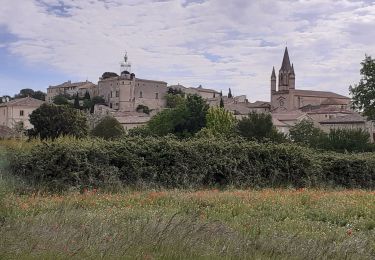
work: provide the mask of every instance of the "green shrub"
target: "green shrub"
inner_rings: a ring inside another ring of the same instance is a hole
[[[40,184],[50,189],[61,190],[71,188],[96,187],[120,181],[123,185],[174,188],[235,187],[239,188],[256,187],[307,187],[328,186],[354,188],[375,188],[375,156],[371,154],[348,155],[330,152],[324,153],[290,144],[255,143],[237,139],[223,139],[203,138],[186,140],[182,141],[172,137],[154,138],[128,137],[114,141],[108,141],[97,139],[84,139],[64,138],[36,144],[27,150],[14,148],[10,160],[10,167],[13,173],[26,179],[30,182]]]
[[[113,117],[109,116],[106,116],[101,120],[97,126],[95,126],[91,133],[93,136],[102,138],[107,139],[111,139],[119,137],[125,134],[125,131],[123,127],[118,121],[118,120]]]

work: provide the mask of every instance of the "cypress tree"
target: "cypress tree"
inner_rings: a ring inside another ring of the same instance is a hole
[[[78,93],[77,93],[74,100],[74,108],[79,109],[80,109],[80,106]]]
[[[220,108],[224,108],[224,103],[222,98],[221,96],[220,103]]]
[[[231,92],[231,89],[229,87],[228,98],[232,98],[233,96]]]

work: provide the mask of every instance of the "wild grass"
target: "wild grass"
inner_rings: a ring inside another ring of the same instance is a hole
[[[308,190],[264,189],[259,191],[253,190],[220,191],[216,190],[196,191],[131,191],[111,194],[98,191],[88,191],[84,193],[70,193],[62,195],[46,195],[39,194],[25,195],[7,194],[4,202],[7,212],[0,228],[0,259],[39,258],[57,259],[78,258],[180,259],[236,259],[241,258],[274,259],[375,259],[375,196],[373,192],[354,190],[338,191]]]

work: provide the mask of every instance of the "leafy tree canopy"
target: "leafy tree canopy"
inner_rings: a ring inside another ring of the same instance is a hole
[[[174,108],[170,109],[166,109],[154,116],[149,122],[147,126],[149,130],[149,132],[155,135],[162,136],[169,134],[174,134],[181,137],[186,137],[191,136],[196,133],[203,128],[206,124],[206,115],[208,110],[208,106],[204,100],[200,96],[196,95],[189,95],[186,100],[186,101]]]
[[[208,109],[208,111],[206,119],[207,119],[207,123],[206,128],[210,130],[213,135],[218,136],[228,136],[233,135],[236,122],[236,119],[232,113],[220,107],[212,107]]]
[[[15,98],[20,98],[31,97],[37,99],[42,100],[44,101],[46,97],[46,93],[45,93],[41,91],[34,91],[33,89],[27,88],[25,89],[21,89],[19,94],[17,94],[16,93]]]
[[[262,141],[269,140],[279,142],[285,141],[285,136],[277,131],[276,127],[272,124],[272,118],[271,114],[251,112],[248,116],[243,118],[238,122],[237,127],[237,133],[241,136],[248,139],[253,140]]]
[[[44,104],[30,114],[30,123],[35,127],[28,132],[30,137],[39,137],[42,139],[47,139],[49,138],[54,139],[60,136],[69,135],[77,137],[83,137],[87,135],[88,131],[87,121],[85,116],[78,110],[68,106],[62,106],[51,104]]]
[[[53,98],[53,103],[56,105],[71,105],[71,104],[66,96],[62,95],[58,95]]]
[[[366,55],[364,60],[360,63],[362,67],[360,71],[361,78],[358,84],[349,87],[350,93],[351,93],[353,102],[352,103],[353,108],[361,112],[371,120],[375,120],[375,60],[370,57]]]
[[[305,119],[292,126],[289,131],[290,137],[294,142],[306,145],[313,147],[321,147],[323,142],[325,142],[325,133],[320,129],[314,126],[313,120],[309,120]]]
[[[118,120],[113,117],[109,116],[105,116],[99,123],[92,131],[91,133],[93,136],[100,137],[106,139],[113,139],[121,136],[126,133],[125,132],[123,127],[119,122]]]
[[[118,77],[118,74],[113,72],[105,72],[102,74],[102,78],[105,79],[113,77]]]

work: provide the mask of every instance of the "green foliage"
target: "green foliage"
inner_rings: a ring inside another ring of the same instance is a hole
[[[231,92],[231,89],[229,87],[228,98],[233,98],[233,96]]]
[[[360,71],[361,76],[362,76],[359,83],[353,86],[350,86],[349,89],[352,96],[352,104],[353,108],[359,111],[363,111],[363,114],[372,120],[375,120],[375,104],[374,100],[375,94],[375,60],[370,57],[366,55],[364,60],[360,63],[362,67]]]
[[[114,77],[118,77],[118,74],[113,72],[104,72],[102,75],[102,79],[105,79]]]
[[[375,188],[375,156],[371,154],[341,154],[330,152],[320,152],[290,144],[257,143],[233,139],[229,140],[207,138],[180,140],[168,137],[160,138],[127,137],[113,141],[106,141],[98,139],[75,139],[71,138],[59,139],[55,142],[49,141],[34,145],[31,149],[14,149],[9,159],[11,168],[13,173],[32,182],[40,183],[51,189],[67,189],[73,187],[95,187],[104,185],[104,181],[117,179],[126,185],[145,185],[153,187],[176,188],[229,187],[243,188],[252,187],[307,187],[328,186],[352,188]]]
[[[92,101],[94,105],[99,104],[105,104],[105,99],[101,96],[94,96],[92,99]]]
[[[176,95],[184,96],[185,94],[181,89],[173,88],[168,88],[167,94]]]
[[[137,106],[136,111],[139,112],[147,114],[150,114],[150,110],[148,106],[142,105],[141,104]]]
[[[65,95],[58,95],[53,98],[53,103],[56,105],[71,105],[71,104],[68,99]]]
[[[121,136],[125,134],[125,132],[123,126],[114,118],[110,116],[105,116],[99,123],[92,131],[91,133],[93,136],[102,138],[107,139],[113,139]]]
[[[370,142],[370,134],[366,130],[360,129],[332,129],[327,137],[325,142],[323,144],[322,148],[339,152],[346,152],[344,151],[353,152],[361,152],[372,151],[373,146]]]
[[[101,96],[94,96],[91,101],[90,113],[94,113],[95,105],[105,105],[105,99]]]
[[[232,113],[220,107],[211,107],[208,111],[206,118],[207,120],[207,124],[206,128],[210,130],[213,135],[218,136],[229,136],[233,134],[235,132],[234,127],[235,129],[236,120]]]
[[[172,109],[165,109],[157,114],[153,117],[151,119],[148,123],[147,126],[148,130],[147,132],[154,135],[159,136],[163,136],[177,132],[175,130],[175,129],[177,125],[178,125],[185,120],[183,119],[187,117],[187,111],[185,106],[179,106],[179,107]]]
[[[182,105],[186,102],[186,100],[183,95],[167,94],[165,95],[166,103],[166,107],[171,108],[175,108]]]
[[[88,91],[86,91],[84,97],[84,99],[88,100],[92,100],[91,99],[90,95]]]
[[[47,139],[49,138],[54,139],[60,136],[69,135],[79,137],[83,137],[87,135],[88,129],[86,118],[80,111],[68,106],[59,106],[51,104],[44,104],[30,114],[30,123],[35,127],[28,131],[29,137],[39,137],[42,139]]]
[[[338,152],[364,152],[373,151],[374,147],[370,142],[370,134],[366,130],[360,129],[332,129],[328,134],[324,133],[321,129],[314,127],[313,122],[308,120],[304,120],[293,126],[290,130],[290,136],[293,141],[302,144],[315,148],[325,150],[330,150]]]
[[[193,135],[203,128],[206,124],[206,114],[208,110],[208,106],[204,100],[200,96],[194,95],[189,95],[184,103],[177,106],[177,107],[170,109],[166,109],[162,111],[153,117],[149,122],[147,126],[149,130],[149,133],[159,136],[164,136],[170,134],[174,134],[181,137],[188,137]]]
[[[76,109],[80,109],[82,107],[80,105],[78,93],[77,93],[74,100],[74,105],[72,106]]]
[[[301,144],[307,145],[311,147],[319,148],[323,146],[326,141],[326,134],[320,129],[314,126],[314,125],[313,121],[305,119],[292,126],[289,131],[290,137],[294,142]]]
[[[47,94],[41,91],[35,91],[32,89],[27,88],[25,89],[21,89],[19,94],[17,94],[16,93],[15,98],[20,98],[31,97],[36,99],[43,100],[44,102],[46,95]]]
[[[285,136],[281,133],[279,133],[275,127],[272,122],[272,118],[271,114],[261,113],[252,112],[247,116],[238,121],[237,128],[237,133],[241,136],[245,138],[250,140],[265,141],[269,140],[277,142],[281,142],[285,141]]]

